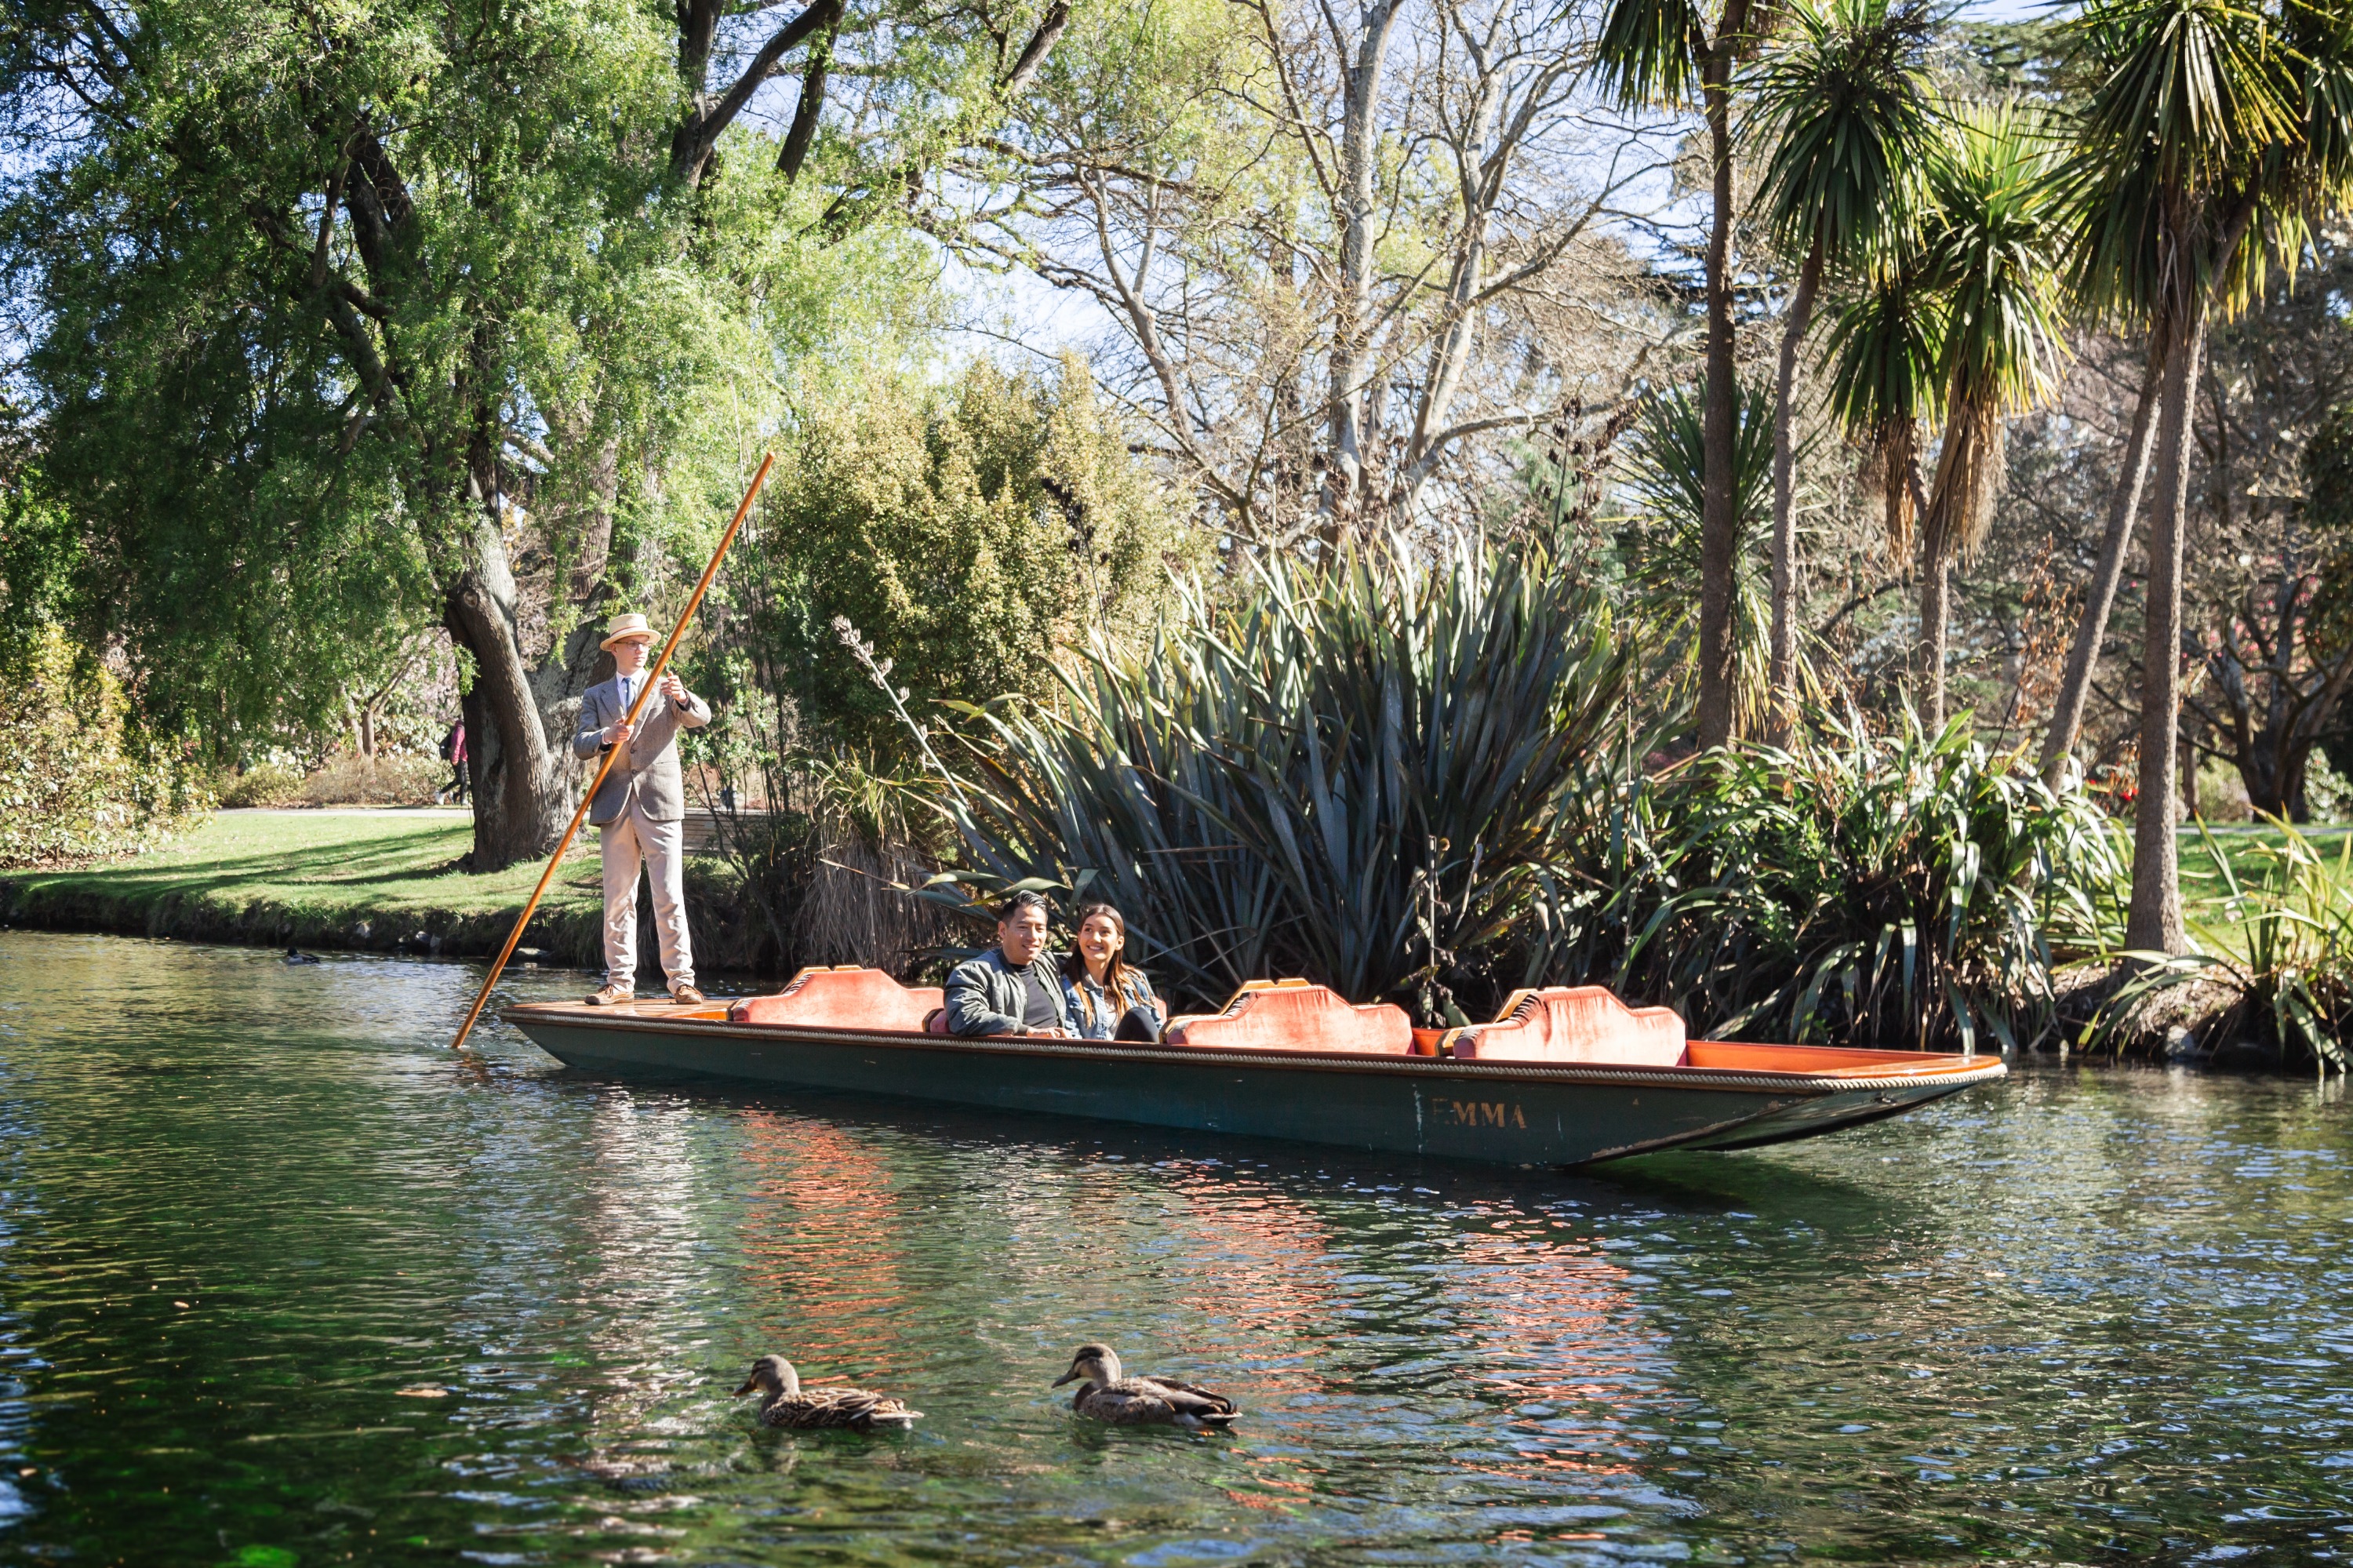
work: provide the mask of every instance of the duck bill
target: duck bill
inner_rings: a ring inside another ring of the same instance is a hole
[[[734,1397],[740,1397],[755,1392],[756,1384],[754,1381],[747,1379],[734,1393]]]
[[[1078,1369],[1074,1367],[1056,1380],[1050,1386],[1058,1388],[1080,1378],[1082,1374]]]

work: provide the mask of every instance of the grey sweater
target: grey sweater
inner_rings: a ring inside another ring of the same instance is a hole
[[[950,1034],[967,1037],[1023,1033],[1026,998],[1023,980],[1025,973],[1052,1000],[1059,1028],[1071,1032],[1072,1025],[1060,979],[1050,959],[1042,952],[1023,970],[1008,964],[1001,948],[996,948],[954,967],[944,986],[945,1022]]]

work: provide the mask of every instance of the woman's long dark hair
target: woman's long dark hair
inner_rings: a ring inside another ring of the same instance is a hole
[[[1082,905],[1077,911],[1072,924],[1073,944],[1062,965],[1064,975],[1075,983],[1092,978],[1086,961],[1076,938],[1089,919],[1098,916],[1109,917],[1123,938],[1121,949],[1112,954],[1107,963],[1103,984],[1105,1002],[1114,1017],[1126,1012],[1128,983],[1133,969],[1124,958],[1126,927],[1124,917],[1114,906],[1100,901]]]

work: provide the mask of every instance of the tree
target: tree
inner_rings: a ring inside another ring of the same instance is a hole
[[[886,233],[846,248],[787,238],[824,205],[754,166],[715,185],[703,158],[678,201],[668,153],[681,111],[679,69],[704,69],[692,37],[717,9],[682,5],[670,32],[642,7],[501,0],[459,17],[408,0],[374,0],[328,12],[227,0],[169,7],[62,9],[19,0],[3,30],[17,164],[0,217],[0,253],[41,326],[28,361],[54,483],[72,500],[81,540],[72,598],[86,638],[123,647],[146,717],[225,747],[291,709],[320,718],[347,679],[349,629],[440,625],[472,673],[464,705],[478,771],[474,863],[490,867],[545,852],[579,787],[564,735],[578,694],[599,673],[595,622],[615,596],[649,597],[733,499],[744,453],[692,428],[714,404],[758,420],[774,366],[905,286]],[[711,135],[733,88],[697,122]]]
[[[843,615],[891,665],[917,715],[929,722],[942,703],[982,704],[1002,695],[1044,696],[1055,689],[1054,655],[1062,649],[1138,644],[1152,636],[1175,579],[1205,564],[1207,535],[1174,515],[1167,498],[1130,454],[1122,423],[1103,409],[1084,363],[1071,357],[1052,380],[976,364],[951,387],[927,392],[896,374],[878,371],[853,397],[830,397],[801,412],[753,536],[738,546],[725,591],[742,618],[725,641],[751,657],[750,679],[792,703],[801,747],[901,759],[910,748],[895,711],[843,649],[832,623]]]
[[[1697,730],[1702,747],[1726,745],[1735,736],[1736,671],[1733,620],[1737,568],[1738,524],[1735,476],[1738,419],[1731,247],[1736,214],[1732,116],[1736,65],[1757,42],[1750,0],[1724,0],[1712,17],[1705,0],[1609,0],[1595,48],[1593,73],[1628,107],[1687,108],[1695,98],[1704,122],[1710,183],[1709,227],[1703,267],[1706,324],[1704,369],[1705,472],[1701,544]]]
[[[1921,711],[1924,728],[1934,734],[1945,722],[1947,592],[1952,561],[1980,541],[2003,471],[2002,440],[2004,417],[2044,396],[2055,383],[2062,327],[2057,249],[2060,233],[2059,147],[2040,124],[2013,108],[1965,110],[1957,117],[1952,138],[1929,159],[1919,267],[1921,285],[1941,295],[1936,364],[1947,417],[1943,443],[1922,524]]]
[[[2184,704],[2221,744],[2205,748],[2236,766],[2253,810],[2302,821],[2308,816],[2304,787],[2306,765],[2327,734],[2353,674],[2353,407],[2339,405],[2324,418],[2301,454],[2302,499],[2276,505],[2263,521],[2238,529],[2226,518],[2216,519],[2224,546],[2262,544],[2259,576],[2213,607],[2213,629],[2192,644],[2208,677],[2205,693],[2192,688]],[[2228,497],[2235,466],[2211,454],[2218,496]],[[2250,484],[2250,498],[2261,497],[2267,487]],[[2239,558],[2258,560],[2251,549]]]
[[[1802,0],[1792,9],[1785,40],[1768,55],[1755,81],[1756,118],[1772,143],[1758,199],[1774,237],[1785,253],[1803,259],[1785,313],[1774,397],[1770,590],[1771,639],[1767,728],[1782,733],[1793,718],[1797,692],[1795,483],[1799,358],[1826,270],[1866,271],[1899,234],[1932,123],[1923,52],[1930,30],[1926,14],[1905,0]]]
[[[2076,254],[2085,293],[2139,307],[2164,355],[2152,461],[2157,477],[2148,532],[2149,590],[2145,625],[2135,874],[2126,940],[2133,949],[2177,952],[2184,946],[2175,834],[2185,522],[2189,477],[2191,412],[2211,315],[2235,310],[2260,282],[2265,251],[2247,242],[2261,217],[2283,255],[2295,255],[2312,210],[2338,201],[2353,171],[2353,88],[2346,16],[2291,3],[2274,9],[2215,0],[2094,0],[2072,27],[2080,70],[2091,83],[2083,117],[2081,164],[2087,191]]]
[[[2151,334],[2143,376],[2116,484],[2112,491],[2107,520],[2046,733],[2040,761],[2049,781],[2056,787],[2078,741],[2096,672],[2098,659],[2123,574],[2131,535],[2146,483],[2155,431],[2153,418],[2166,363],[2165,344]]]
[[[1532,0],[1385,0],[1324,9],[1179,0],[1179,4],[1082,12],[999,135],[916,202],[916,220],[974,263],[1021,269],[1082,302],[1101,385],[1134,415],[1167,471],[1226,529],[1253,548],[1327,550],[1344,536],[1447,514],[1473,515],[1508,438],[1574,401],[1599,419],[1626,394],[1649,355],[1624,352],[1627,333],[1660,339],[1641,264],[1599,228],[1609,203],[1651,167],[1641,146],[1589,123],[1575,95],[1581,36],[1572,15]]]

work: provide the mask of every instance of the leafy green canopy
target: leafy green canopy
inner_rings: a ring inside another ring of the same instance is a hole
[[[561,631],[586,595],[559,591],[567,573],[659,577],[671,549],[687,556],[732,499],[738,463],[776,418],[779,370],[859,331],[919,286],[885,234],[831,248],[805,237],[820,197],[792,195],[759,158],[683,202],[664,186],[665,151],[681,103],[675,38],[654,10],[613,0],[512,0],[456,11],[405,0],[360,0],[323,9],[220,0],[109,10],[110,28],[72,33],[48,6],[14,0],[1,58],[19,101],[56,88],[43,71],[74,47],[93,51],[75,79],[90,94],[41,162],[17,164],[0,202],[0,263],[40,325],[26,369],[45,424],[47,483],[73,535],[45,579],[7,582],[73,618],[86,641],[121,647],[149,720],[226,746],[237,730],[327,715],[383,644],[435,621],[469,584],[496,599],[508,567],[539,579],[515,613],[533,618],[555,584],[553,625],[519,625],[524,638]]]
[[[1487,552],[1468,546],[1427,566],[1377,547],[1322,571],[1280,556],[1249,566],[1243,593],[1229,606],[1188,588],[1179,620],[1140,658],[1103,650],[1060,667],[1060,704],[1006,701],[975,713],[986,728],[954,799],[958,825],[981,882],[1039,878],[1116,903],[1161,980],[1187,1002],[1219,1004],[1247,978],[1303,974],[1363,1001],[1432,980],[1481,980],[1532,905],[1542,867],[1560,845],[1562,792],[1579,783],[1586,757],[1609,748],[1628,668],[1600,596],[1556,568],[1546,551]]]

